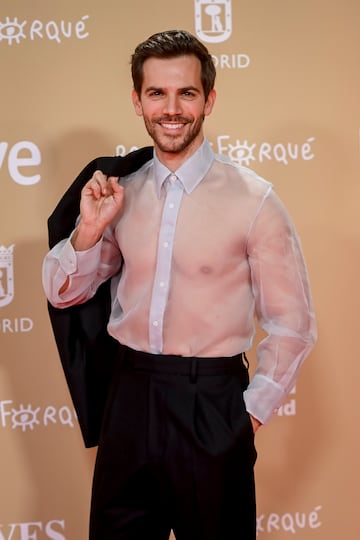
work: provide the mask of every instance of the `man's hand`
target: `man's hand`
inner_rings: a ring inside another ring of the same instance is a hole
[[[75,249],[79,251],[88,249],[96,244],[102,235],[106,227],[121,209],[123,203],[124,193],[124,188],[118,184],[118,177],[108,177],[100,171],[96,171],[90,180],[86,184],[82,190],[81,196],[80,207],[81,220],[72,238],[72,243]]]
[[[253,431],[255,434],[257,430],[262,426],[261,422],[254,417],[250,414],[250,419],[253,427]]]

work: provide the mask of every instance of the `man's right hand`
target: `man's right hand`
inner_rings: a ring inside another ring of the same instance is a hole
[[[94,246],[101,237],[106,227],[113,219],[120,210],[122,206],[124,195],[124,188],[118,184],[118,177],[108,177],[98,170],[93,175],[83,188],[81,193],[80,210],[81,218],[76,230],[71,240],[75,250],[80,251],[88,249]]]

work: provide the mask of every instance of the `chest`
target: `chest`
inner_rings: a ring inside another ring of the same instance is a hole
[[[116,240],[119,244],[125,264],[145,273],[154,271],[159,257],[170,257],[172,266],[177,272],[190,277],[207,275],[217,277],[230,270],[247,264],[246,245],[249,226],[249,217],[244,198],[239,193],[236,197],[222,189],[215,189],[205,186],[189,194],[185,192],[174,197],[168,191],[159,199],[149,185],[138,191],[132,190],[125,194],[126,201],[123,213],[115,229]]]

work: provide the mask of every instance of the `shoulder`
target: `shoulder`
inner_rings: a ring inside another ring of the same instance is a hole
[[[147,162],[153,158],[153,147],[150,146],[146,147],[140,148],[131,152],[125,156],[116,156],[108,157],[110,156],[99,157],[95,159],[96,167],[107,175],[116,176],[125,176],[132,173],[140,168]]]
[[[273,184],[258,174],[253,170],[235,163],[226,156],[215,154],[214,157],[214,173],[224,175],[231,182],[238,185],[241,189],[245,190],[249,195],[255,195],[263,197],[269,194],[273,191]]]

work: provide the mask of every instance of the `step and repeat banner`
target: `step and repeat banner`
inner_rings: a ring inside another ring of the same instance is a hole
[[[191,31],[209,48],[217,68],[217,102],[214,112],[206,121],[206,134],[215,151],[256,171],[272,182],[293,217],[301,239],[310,275],[319,328],[319,341],[304,366],[297,385],[271,422],[255,435],[259,455],[256,467],[258,508],[257,533],[260,540],[330,540],[359,538],[360,529],[358,508],[360,439],[357,418],[360,373],[359,324],[360,226],[359,222],[360,104],[360,0],[184,0],[175,6],[168,0],[77,0],[49,1],[1,0],[0,7],[0,461],[0,540],[85,540],[87,536],[91,481],[96,449],[85,449],[51,332],[41,281],[41,264],[47,249],[47,218],[61,196],[86,163],[98,155],[121,155],[150,142],[141,121],[131,107],[130,57],[136,45],[155,32],[179,27]],[[255,353],[248,354],[254,370]]]

